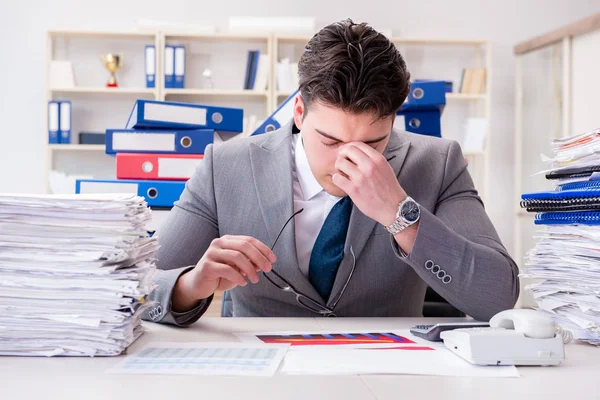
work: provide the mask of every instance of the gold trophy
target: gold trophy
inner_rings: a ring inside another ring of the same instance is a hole
[[[119,54],[109,53],[107,54],[101,54],[100,56],[105,66],[111,75],[106,85],[108,87],[112,87],[116,88],[118,85],[115,76],[116,71],[122,66],[123,62],[123,54],[121,53]]]

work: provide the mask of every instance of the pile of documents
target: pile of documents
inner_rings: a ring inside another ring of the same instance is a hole
[[[157,247],[156,238],[148,237],[145,227],[151,218],[151,211],[142,197],[127,194],[93,195],[18,195],[0,194],[0,355],[66,356],[104,356],[120,354],[142,334],[141,314],[149,305],[144,301],[153,288],[152,278],[156,270],[153,257]]]
[[[600,177],[600,129],[586,134],[553,141],[554,157],[544,159],[550,163],[550,169],[546,171],[546,178],[554,182],[555,191],[523,194],[521,206],[531,212],[537,212],[535,223],[543,228],[538,233],[536,247],[527,253],[523,277],[535,278],[535,282],[525,288],[531,291],[540,309],[550,313],[561,327],[570,331],[576,339],[600,346]]]

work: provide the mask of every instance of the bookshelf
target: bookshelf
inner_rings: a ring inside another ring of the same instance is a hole
[[[108,128],[124,127],[132,102],[137,98],[203,103],[245,108],[245,115],[255,114],[260,121],[272,112],[292,91],[278,89],[276,72],[278,61],[285,56],[296,63],[312,35],[248,34],[215,33],[211,34],[188,34],[179,32],[85,31],[47,31],[46,82],[46,100],[72,100],[73,106],[72,143],[66,144],[47,145],[46,178],[51,170],[66,165],[74,166],[78,162],[100,162],[103,176],[114,176],[114,158],[103,153],[104,145],[79,145],[77,135],[81,130],[103,132]],[[483,66],[487,68],[486,92],[482,94],[446,93],[447,105],[442,118],[443,122],[455,109],[468,110],[467,115],[478,113],[489,119],[489,101],[491,92],[490,73],[491,56],[489,42],[475,39],[419,38],[392,37],[392,41],[400,47],[415,49],[447,49],[465,48],[475,50],[472,66]],[[164,88],[164,48],[165,44],[186,46],[186,84],[184,89]],[[256,49],[270,56],[269,75],[267,90],[243,90],[243,84],[248,50]],[[477,187],[484,198],[486,197],[489,142],[488,132],[485,150],[465,153],[465,157],[469,162]],[[52,87],[49,78],[51,60],[72,60],[76,83],[75,87]],[[103,87],[109,75],[97,56],[102,52],[118,52],[124,51],[124,68],[117,72],[118,89]],[[154,44],[156,49],[156,88],[145,88],[143,47],[148,44]],[[208,88],[201,74],[206,67],[213,71],[213,86]],[[414,78],[422,78],[412,71],[411,61],[418,58],[410,51],[406,53],[401,48]],[[461,52],[451,58],[464,67]],[[453,81],[458,84],[460,77],[455,74]],[[47,118],[47,101],[44,105],[44,114]],[[47,144],[47,133],[44,129],[44,140]],[[75,168],[66,173],[78,173]],[[75,113],[80,113],[80,119],[76,118]],[[447,78],[439,75],[433,78]]]

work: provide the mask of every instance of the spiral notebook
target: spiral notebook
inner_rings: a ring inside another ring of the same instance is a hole
[[[600,165],[596,165],[592,166],[587,166],[572,168],[563,168],[549,173],[545,175],[546,179],[552,180],[557,179],[563,179],[580,178],[587,177],[591,176],[594,172],[600,172]]]
[[[588,212],[550,212],[537,214],[535,218],[535,225],[559,225],[572,224],[595,225],[600,225],[600,211],[590,211]]]
[[[566,185],[564,189],[550,192],[540,192],[524,194],[522,196],[521,207],[531,212],[560,211],[567,211],[600,210],[600,186],[595,186],[585,187],[581,184],[594,183],[596,182],[580,182]]]

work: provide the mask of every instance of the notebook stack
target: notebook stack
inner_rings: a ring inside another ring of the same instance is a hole
[[[142,197],[130,195],[0,195],[0,355],[35,356],[110,356],[120,354],[142,334],[141,315],[151,305],[145,300],[153,289],[152,279],[155,272],[154,253],[158,246],[155,238],[148,237],[145,226],[150,220],[150,211]]]
[[[570,331],[576,339],[600,345],[600,129],[589,133],[553,141],[554,158],[546,158],[551,166],[545,176],[555,184],[555,191],[523,194],[521,204],[527,211],[536,213],[535,224],[540,226],[535,248],[527,253],[523,276],[536,279],[536,283],[529,285],[525,288],[531,291],[540,309],[550,313],[561,327]]]
[[[170,209],[179,198],[185,187],[185,182],[191,177],[203,158],[205,149],[208,145],[221,140],[220,133],[238,133],[243,131],[243,110],[241,109],[162,101],[136,100],[127,123],[124,129],[106,129],[106,153],[116,155],[116,179],[107,180],[91,179],[76,181],[76,193],[132,193],[143,197],[152,208]]]

